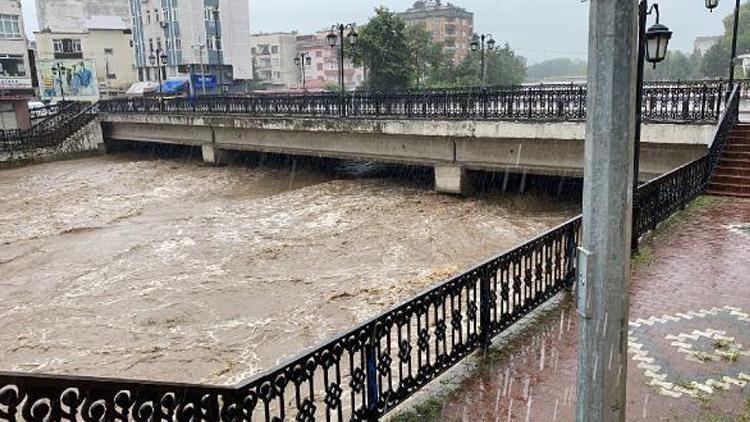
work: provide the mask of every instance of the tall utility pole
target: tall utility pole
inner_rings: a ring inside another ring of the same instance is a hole
[[[590,6],[587,110],[582,244],[579,261],[578,299],[579,329],[577,422],[625,421],[627,364],[628,300],[633,189],[633,159],[634,149],[638,4],[631,0],[592,1]]]

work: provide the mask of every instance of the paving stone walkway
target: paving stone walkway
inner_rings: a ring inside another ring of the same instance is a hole
[[[631,301],[629,351],[627,421],[750,421],[750,200],[725,198],[702,197],[688,209],[669,222],[647,241],[643,254],[634,266],[630,292]],[[570,303],[561,307],[531,338],[523,339],[523,346],[487,365],[449,396],[435,419],[457,421],[570,421],[574,419],[575,403],[577,336],[576,316]]]

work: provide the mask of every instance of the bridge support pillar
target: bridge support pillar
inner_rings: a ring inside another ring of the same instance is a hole
[[[202,155],[204,163],[210,164],[218,166],[226,165],[228,157],[228,151],[219,149],[215,145],[211,144],[202,144]]]
[[[435,189],[437,192],[451,194],[456,194],[460,195],[469,193],[470,188],[470,184],[464,167],[456,165],[438,165],[434,167],[435,181]]]

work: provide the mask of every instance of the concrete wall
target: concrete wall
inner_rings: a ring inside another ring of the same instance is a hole
[[[200,146],[207,144],[221,150],[242,150],[366,160],[434,166],[460,166],[465,169],[524,172],[534,174],[582,175],[583,157],[583,123],[530,123],[491,121],[430,121],[406,120],[325,119],[257,118],[233,116],[148,115],[106,114],[102,117],[105,139],[171,143]],[[644,142],[642,146],[642,178],[646,179],[666,172],[705,153],[707,144],[713,133],[713,125],[647,124],[644,130]]]

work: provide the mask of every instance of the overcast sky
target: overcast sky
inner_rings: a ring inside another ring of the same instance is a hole
[[[498,42],[509,42],[518,53],[528,58],[530,63],[561,57],[585,58],[587,45],[587,22],[589,5],[578,0],[452,0],[453,3],[475,13],[475,31],[492,33]],[[406,10],[414,0],[250,0],[251,32],[299,31],[310,32],[328,27],[335,22],[366,22],[375,7],[381,4],[395,11]],[[702,35],[716,35],[722,33],[722,17],[731,13],[733,1],[722,0],[718,9],[711,14],[704,8],[704,0],[660,0],[662,22],[674,32],[672,47],[688,52],[692,52],[694,37]],[[37,28],[34,0],[22,0],[25,18],[29,32]]]

